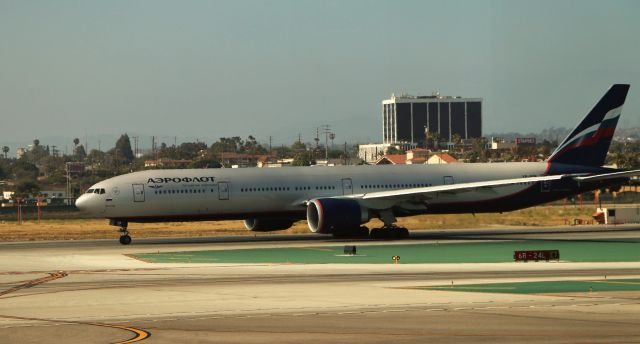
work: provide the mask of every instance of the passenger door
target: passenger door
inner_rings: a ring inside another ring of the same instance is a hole
[[[132,186],[133,188],[134,202],[143,202],[145,201],[145,197],[144,184],[133,184]]]
[[[229,187],[228,182],[219,182],[218,185],[219,200],[229,200]]]
[[[353,194],[353,190],[352,179],[350,178],[344,178],[343,180],[342,178],[342,183],[343,195],[348,195]]]

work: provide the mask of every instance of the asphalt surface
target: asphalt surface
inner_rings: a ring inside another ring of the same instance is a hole
[[[22,343],[62,342],[69,343],[115,343],[131,341],[146,343],[300,343],[389,343],[463,343],[468,342],[507,343],[621,343],[640,342],[640,291],[579,292],[518,294],[427,289],[431,286],[545,281],[552,285],[554,281],[633,280],[640,278],[640,262],[570,262],[443,264],[322,264],[253,263],[233,264],[146,263],[129,256],[138,253],[177,252],[254,248],[307,247],[348,244],[365,245],[396,245],[430,243],[475,243],[516,240],[584,241],[594,243],[620,240],[633,242],[640,237],[640,225],[613,228],[583,227],[520,229],[425,231],[414,232],[408,240],[390,242],[335,240],[322,236],[276,235],[263,236],[162,239],[134,239],[134,245],[121,246],[114,240],[60,242],[0,243],[0,341]]]

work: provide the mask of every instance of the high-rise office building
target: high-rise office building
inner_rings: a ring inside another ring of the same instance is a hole
[[[469,98],[441,96],[437,93],[431,96],[415,96],[403,95],[397,96],[393,95],[388,99],[382,101],[383,143],[409,143],[423,146],[428,135],[433,136],[437,133],[441,141],[451,143],[454,135],[458,134],[461,139],[467,139],[478,138],[482,136],[482,98]]]

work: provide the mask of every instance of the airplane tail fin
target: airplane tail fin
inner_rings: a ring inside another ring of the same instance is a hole
[[[562,142],[556,149],[549,158],[547,162],[599,167],[603,165],[619,119],[630,85],[626,84],[614,84],[584,118]]]

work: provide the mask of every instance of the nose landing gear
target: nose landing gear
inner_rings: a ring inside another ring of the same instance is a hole
[[[113,219],[109,221],[109,224],[115,226],[120,226],[119,230],[120,236],[119,240],[120,244],[124,245],[128,245],[130,244],[132,240],[127,229],[128,223],[126,220],[113,220]]]
[[[126,245],[130,244],[132,240],[130,236],[129,235],[128,231],[125,226],[125,228],[120,228],[119,231],[121,234],[119,241],[122,245]]]

